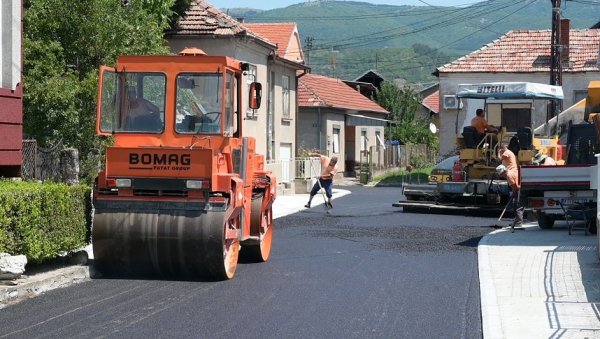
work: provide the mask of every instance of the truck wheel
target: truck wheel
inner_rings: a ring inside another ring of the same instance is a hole
[[[593,220],[588,221],[589,225],[589,233],[593,234],[597,234],[597,225],[595,217]]]
[[[554,217],[545,213],[541,211],[536,211],[537,218],[538,224],[541,229],[549,229],[553,228],[554,224]]]

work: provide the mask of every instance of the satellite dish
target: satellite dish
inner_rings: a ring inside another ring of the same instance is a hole
[[[435,134],[437,132],[437,128],[435,124],[433,122],[429,124],[429,129],[431,132],[431,133]]]

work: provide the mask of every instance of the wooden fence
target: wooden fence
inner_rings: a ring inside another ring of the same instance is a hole
[[[381,148],[371,147],[373,169],[378,170],[396,168],[404,168],[411,163],[418,167],[430,165],[436,162],[437,153],[424,144],[419,144],[415,145],[395,145],[387,146],[385,149]]]

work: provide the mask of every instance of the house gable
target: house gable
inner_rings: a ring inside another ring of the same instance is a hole
[[[246,23],[245,26],[277,46],[277,56],[298,63],[304,63],[304,58],[296,23]]]

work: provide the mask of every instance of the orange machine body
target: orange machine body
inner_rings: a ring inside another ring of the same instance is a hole
[[[257,154],[255,138],[242,136],[242,90],[244,64],[230,57],[197,54],[193,55],[165,56],[124,56],[119,58],[116,68],[102,67],[100,72],[96,134],[113,137],[113,145],[106,148],[105,166],[98,176],[94,192],[94,203],[99,217],[95,217],[93,234],[98,242],[94,247],[100,254],[99,262],[105,269],[112,266],[117,259],[113,253],[115,247],[128,248],[120,254],[130,266],[146,259],[158,273],[193,274],[198,272],[225,279],[233,277],[240,247],[257,261],[266,261],[270,251],[272,235],[272,205],[275,198],[276,179],[264,167],[264,156]],[[147,109],[154,122],[148,127],[133,124],[142,117],[141,108]],[[222,238],[212,249],[201,248],[207,239]],[[189,259],[196,250],[203,254],[200,259]],[[250,98],[256,98],[257,93],[249,93]],[[223,256],[215,260],[221,250]]]

